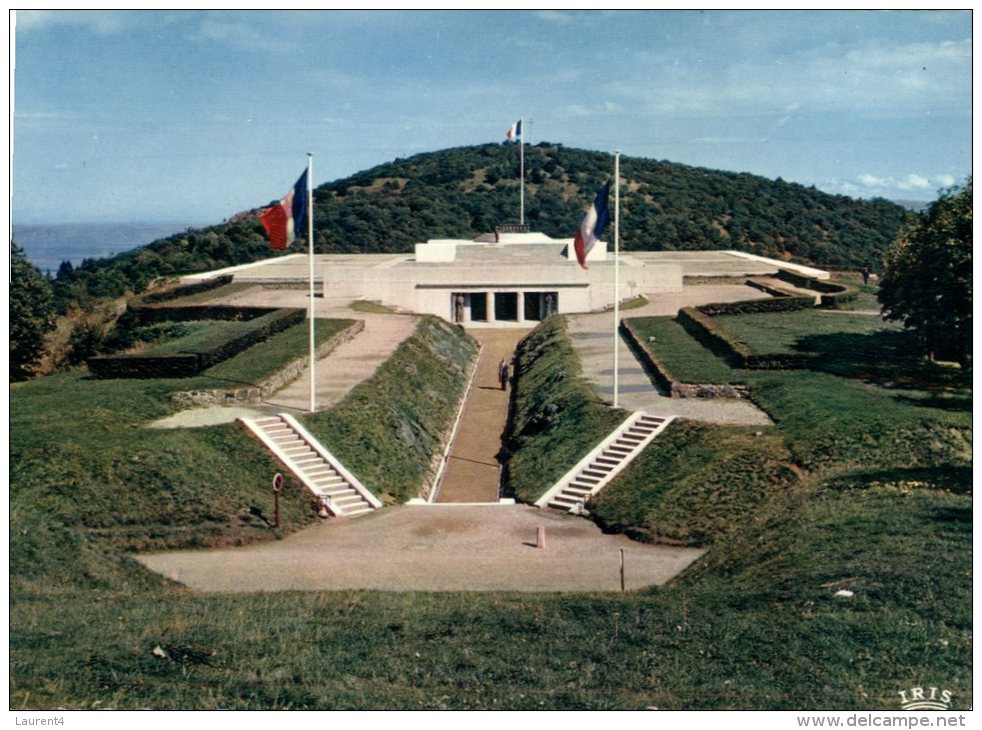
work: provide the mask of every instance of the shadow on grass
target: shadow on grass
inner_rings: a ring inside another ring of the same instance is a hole
[[[907,331],[881,330],[869,333],[836,333],[807,335],[796,341],[795,350],[816,355],[811,369],[824,371],[835,375],[867,381],[888,387],[924,389],[930,391],[965,391],[971,387],[971,375],[958,368],[944,367],[925,358],[912,332]],[[964,399],[949,400],[942,398],[934,398],[939,404],[927,403],[928,399],[912,399],[910,404],[952,410],[965,410]],[[971,408],[970,398],[966,407]]]
[[[845,490],[858,488],[863,489],[879,485],[904,485],[912,488],[947,491],[958,494],[969,494],[972,488],[972,467],[947,464],[939,467],[893,468],[850,474],[831,483],[832,487]]]

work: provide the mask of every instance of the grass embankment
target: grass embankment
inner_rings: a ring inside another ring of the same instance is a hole
[[[87,532],[74,515],[86,505],[68,502],[53,514],[54,487],[81,468],[70,450],[130,439],[140,421],[166,413],[169,403],[152,392],[139,401],[115,383],[66,379],[39,380],[11,389],[13,463],[32,453],[37,458],[14,479],[10,635],[10,706],[19,707],[409,709],[418,708],[595,709],[899,709],[899,689],[935,685],[953,692],[952,709],[972,707],[971,512],[968,452],[934,445],[943,432],[966,446],[972,411],[963,398],[936,392],[890,390],[821,373],[765,373],[756,391],[777,425],[752,438],[744,429],[674,424],[654,442],[671,445],[650,468],[684,480],[689,464],[709,482],[743,484],[746,492],[767,475],[753,457],[761,449],[813,464],[811,473],[788,489],[745,500],[745,514],[728,505],[710,522],[712,499],[675,513],[682,531],[686,512],[715,543],[705,557],[678,580],[662,589],[606,595],[428,594],[346,593],[200,596],[151,576],[125,560],[109,532]],[[560,364],[569,343],[559,330],[534,335],[542,348],[525,355],[540,363],[538,387],[518,392],[526,424],[541,424],[539,435],[557,446],[580,427],[571,416],[559,430],[546,418],[590,396],[563,382],[576,376]],[[158,490],[184,472],[180,461],[147,476],[147,487]],[[79,399],[102,411],[98,416],[62,419],[63,403]],[[540,449],[525,473],[547,473],[546,453],[527,430],[525,449]],[[112,459],[103,473],[75,477],[86,486],[79,498],[92,499]],[[892,418],[902,430],[885,440],[866,442],[869,429],[882,429]],[[635,475],[637,487],[655,490],[665,480],[651,472]],[[727,435],[747,456],[726,463],[722,438]],[[154,516],[131,510],[131,530],[153,525]],[[897,409],[878,421],[872,412],[891,399]],[[47,501],[23,520],[35,493]],[[671,516],[671,499],[650,495]],[[233,468],[235,455],[209,451]],[[644,525],[644,512],[624,520]],[[53,449],[46,461],[33,449]]]
[[[506,490],[522,501],[533,502],[627,417],[627,411],[611,409],[599,398],[581,372],[580,364],[567,335],[565,317],[553,317],[537,327],[517,346],[515,354],[514,411],[507,448],[509,453]]]
[[[415,331],[378,370],[372,377],[352,390],[342,403],[327,411],[303,418],[305,425],[378,497],[388,503],[401,503],[417,495],[427,476],[433,460],[453,422],[466,384],[469,367],[477,352],[477,343],[460,328],[433,317],[424,317]]]

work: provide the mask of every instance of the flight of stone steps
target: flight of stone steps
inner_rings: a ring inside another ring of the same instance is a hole
[[[294,418],[288,414],[282,413],[275,416],[255,419],[245,418],[239,419],[307,488],[331,515],[339,517],[352,517],[369,513],[382,506],[381,502],[366,488],[321,444]]]
[[[674,416],[655,416],[639,411],[633,413],[610,435],[580,461],[536,502],[537,506],[577,513],[581,511],[588,499],[596,494],[622,470],[673,420]]]

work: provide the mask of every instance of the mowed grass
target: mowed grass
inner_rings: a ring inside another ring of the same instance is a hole
[[[734,530],[746,528],[759,512],[759,506],[786,500],[788,492],[798,482],[798,475],[790,465],[790,455],[779,432],[775,428],[721,426],[677,419],[606,488],[591,503],[591,514],[605,530],[623,532],[645,541],[698,546],[705,546],[717,541]]]
[[[746,381],[743,371],[731,367],[723,360],[704,347],[689,334],[674,317],[644,317],[632,319],[632,323],[641,339],[646,342],[668,369],[673,376],[683,382],[708,384],[741,383]]]
[[[536,328],[516,347],[513,389],[514,406],[507,446],[506,492],[525,502],[534,502],[568,470],[627,417],[627,411],[610,408],[602,401],[582,374],[579,362],[567,333],[565,317],[551,317]]]
[[[971,707],[970,499],[944,493],[864,490],[826,494],[769,514],[705,558],[690,574],[665,589],[602,595],[442,594],[362,592],[202,596],[167,587],[20,596],[11,607],[10,706],[188,709],[696,709],[897,709],[897,689],[928,675],[953,692],[953,710]],[[850,599],[834,596],[842,587],[854,592]],[[76,598],[72,611],[63,602]]]
[[[264,380],[299,358],[307,356],[309,352],[309,321],[288,328],[249,348],[245,351],[207,370],[205,376],[214,380],[228,381],[234,383],[256,384]],[[354,324],[355,320],[343,319],[315,319],[315,349]]]
[[[829,335],[871,335],[882,332],[899,332],[902,328],[897,324],[884,321],[877,316],[816,309],[808,309],[789,312],[780,312],[721,316],[715,318],[716,323],[749,345],[755,353],[786,353],[816,350],[802,346],[803,340]]]
[[[177,381],[99,382],[73,374],[11,387],[11,465],[20,462],[11,497],[10,707],[14,708],[305,709],[809,709],[898,710],[898,690],[931,682],[952,692],[954,710],[972,708],[971,394],[938,382],[930,389],[885,387],[820,372],[758,373],[752,383],[754,397],[776,421],[774,427],[751,429],[676,422],[655,441],[668,448],[649,450],[594,505],[610,529],[624,529],[642,537],[711,545],[705,557],[665,588],[604,595],[340,592],[201,596],[140,569],[124,552],[130,538],[158,519],[139,509],[126,510],[112,530],[87,527],[103,480],[126,464],[123,453],[106,451],[129,441],[141,422],[171,412],[167,391]],[[540,326],[525,347],[515,397],[520,450],[514,454],[531,495],[571,458],[622,415],[595,409],[599,401],[580,374],[559,317]],[[130,485],[163,497],[178,478],[189,481],[188,497],[209,493],[183,463],[190,448],[230,469],[244,452],[218,428],[209,438],[145,444],[174,452]],[[67,478],[85,486],[73,502],[54,493]],[[104,506],[133,499],[120,488]],[[204,536],[210,528],[200,515],[190,518]],[[90,463],[79,458],[88,449],[101,453]],[[436,337],[447,356],[459,348]],[[66,419],[64,402],[83,406]]]

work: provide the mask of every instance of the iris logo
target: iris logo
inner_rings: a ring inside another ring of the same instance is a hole
[[[940,690],[935,687],[915,687],[897,692],[901,698],[901,705],[904,710],[914,711],[919,710],[931,710],[946,711],[950,709],[952,694],[949,690]]]

